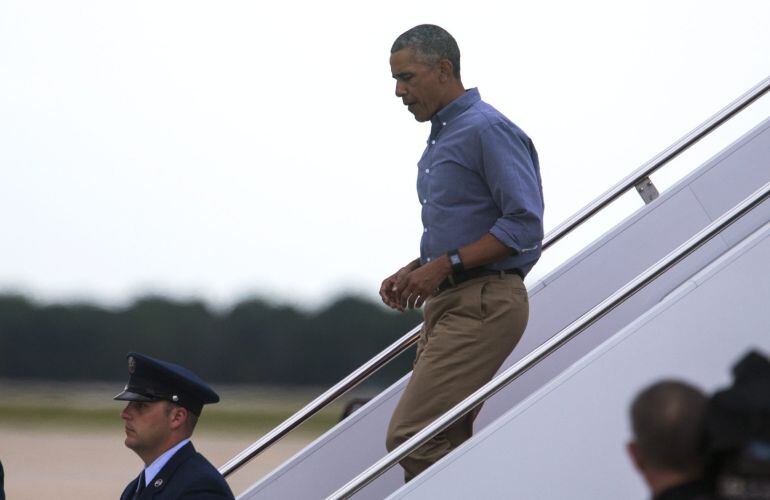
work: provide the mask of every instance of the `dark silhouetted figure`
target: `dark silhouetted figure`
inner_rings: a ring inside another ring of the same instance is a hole
[[[756,352],[750,352],[733,367],[734,381],[729,388],[716,392],[708,401],[704,423],[706,476],[713,490],[714,497],[720,500],[747,500],[770,499],[770,360]]]

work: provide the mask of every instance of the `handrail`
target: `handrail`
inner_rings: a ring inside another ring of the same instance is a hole
[[[589,311],[462,401],[328,497],[326,500],[336,500],[348,498],[375,479],[391,467],[421,446],[428,440],[509,384],[639,291],[703,245],[737,220],[770,197],[770,181],[761,188],[677,248]]]
[[[557,226],[544,237],[542,248],[545,249],[564,237],[577,227],[618,198],[627,191],[669,162],[761,97],[770,90],[770,77],[767,77],[727,106],[640,167],[596,199],[584,207],[571,217]]]
[[[289,432],[300,425],[326,406],[356,386],[416,342],[422,325],[420,324],[342,380],[326,391],[267,434],[230,460],[219,469],[220,474],[226,477],[273,444]]]
[[[544,238],[541,250],[545,250],[562,238],[646,177],[677,156],[766,93],[770,90],[770,77],[768,77],[683,137],[671,146],[643,165],[623,180],[548,233]],[[421,323],[376,356],[346,377],[250,446],[219,468],[219,472],[226,477],[237,470],[270,446],[341,396],[359,384],[417,341]]]

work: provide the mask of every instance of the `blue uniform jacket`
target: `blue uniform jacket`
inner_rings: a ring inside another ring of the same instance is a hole
[[[223,477],[209,461],[194,449],[192,443],[188,443],[177,451],[140,495],[139,500],[234,500],[233,494]],[[131,500],[137,487],[138,476],[126,487],[121,496],[120,500]]]

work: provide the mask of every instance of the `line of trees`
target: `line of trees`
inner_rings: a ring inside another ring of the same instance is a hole
[[[122,309],[108,309],[88,304],[39,305],[20,295],[0,295],[0,378],[63,380],[123,380],[126,376],[125,354],[132,350],[188,366],[207,380],[214,382],[289,385],[327,385],[340,379],[421,321],[419,313],[396,314],[379,305],[354,297],[343,297],[319,311],[309,312],[285,305],[274,305],[260,299],[244,300],[225,312],[214,312],[202,302],[179,302],[160,297],[145,297]],[[413,353],[406,353],[376,376],[375,381],[390,381],[406,373],[410,369]]]

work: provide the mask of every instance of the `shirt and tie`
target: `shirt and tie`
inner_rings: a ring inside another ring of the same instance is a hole
[[[185,439],[159,456],[159,457],[143,470],[137,483],[137,489],[134,495],[135,499],[140,497],[146,486],[152,482],[155,477],[166,464],[174,455],[178,450],[188,443],[191,439]]]

